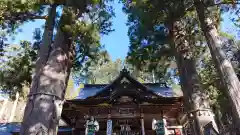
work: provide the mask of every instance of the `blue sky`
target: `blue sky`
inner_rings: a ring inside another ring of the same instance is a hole
[[[126,25],[127,17],[122,11],[122,5],[115,1],[114,5],[116,16],[113,20],[113,29],[115,29],[116,30],[108,35],[103,36],[101,40],[101,43],[105,45],[105,47],[108,51],[112,60],[116,60],[118,58],[124,59],[126,56],[128,51],[129,41],[127,34],[128,29]],[[44,20],[39,20],[37,21],[24,24],[21,28],[23,32],[19,33],[15,36],[15,40],[13,40],[9,39],[8,43],[11,43],[18,44],[20,40],[32,40],[32,34],[35,28],[39,28],[40,27],[44,24]],[[237,36],[237,31],[236,27],[234,27],[229,17],[232,16],[229,14],[224,14],[223,16],[224,20],[222,23],[221,27],[223,31],[233,34],[235,36]]]
[[[117,2],[114,2],[115,13],[116,17],[114,18],[113,19],[113,29],[115,29],[116,30],[108,35],[103,36],[101,39],[101,43],[105,45],[105,47],[108,51],[112,60],[117,60],[115,59],[121,58],[122,59],[126,57],[128,51],[129,41],[127,34],[128,29],[126,25],[127,17],[122,11],[122,5]],[[35,28],[39,28],[43,25],[45,21],[43,20],[38,20],[34,22],[30,22],[25,24],[21,27],[22,31],[23,32],[19,33],[16,35],[14,40],[8,39],[8,41],[9,43],[18,44],[20,40],[27,40],[31,41],[33,36],[32,35]]]
[[[221,24],[221,30],[225,32],[227,32],[227,33],[232,35],[238,39],[240,38],[239,32],[240,30],[239,28],[236,28],[231,20],[231,19],[233,16],[233,15],[229,13],[226,13],[222,15],[223,20]]]

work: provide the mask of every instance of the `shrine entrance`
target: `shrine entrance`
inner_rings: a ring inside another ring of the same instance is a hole
[[[97,135],[150,135],[166,133],[169,135],[178,135],[170,132],[170,128],[174,130],[173,126],[180,126],[179,117],[183,114],[182,103],[182,97],[163,96],[166,91],[171,91],[171,88],[166,87],[166,85],[158,84],[141,84],[129,75],[129,72],[123,69],[118,77],[110,84],[103,85],[97,84],[85,85],[80,94],[79,99],[67,100],[63,106],[62,118],[68,125],[74,129],[74,135],[88,135],[92,134]]]
[[[121,121],[117,121],[115,125],[113,125],[113,135],[140,135],[141,127],[140,129],[139,125],[135,125],[137,124],[131,121],[130,123],[130,120],[123,120]]]
[[[113,125],[113,135],[140,135],[141,133],[141,124],[140,126],[138,122],[137,121],[137,120],[132,119],[129,119],[125,120],[121,120],[119,121],[118,119],[115,123],[115,125]]]

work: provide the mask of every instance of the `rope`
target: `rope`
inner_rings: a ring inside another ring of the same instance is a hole
[[[51,96],[58,99],[63,101],[65,99],[63,98],[62,98],[56,95],[48,93],[37,92],[37,93],[30,94],[26,97],[30,97],[40,95],[46,95]]]
[[[188,114],[201,111],[208,111],[212,112],[212,110],[210,109],[196,109],[194,110],[188,111],[187,114]]]

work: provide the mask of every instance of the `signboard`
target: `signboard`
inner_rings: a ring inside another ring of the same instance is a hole
[[[107,120],[107,135],[112,135],[112,120]]]
[[[119,113],[118,114],[121,118],[121,116],[126,118],[129,117],[134,117],[135,115],[135,110],[132,108],[119,108],[118,111]]]

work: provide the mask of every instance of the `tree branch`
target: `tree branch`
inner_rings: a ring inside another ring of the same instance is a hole
[[[31,16],[28,18],[33,19],[41,19],[45,20],[49,17],[47,16],[42,16],[34,15],[36,16]]]
[[[33,14],[35,13],[27,12],[23,12],[13,13],[7,12],[3,14],[4,20],[16,21],[19,20],[25,20],[29,19],[31,20],[38,19],[42,19],[46,20],[48,16],[42,16]]]
[[[84,55],[79,55],[77,58],[75,58],[75,60],[72,62],[75,63],[78,62],[79,63],[82,64],[84,61],[86,57],[85,53]],[[82,59],[79,61],[80,58]],[[82,57],[82,58],[81,57]]]
[[[235,1],[237,2],[223,2],[211,4],[207,4],[203,3],[204,5],[204,7],[210,7],[224,5],[236,5],[240,4],[240,1]],[[193,3],[192,5],[191,5],[184,10],[186,11],[190,11],[194,10],[195,7]]]
[[[58,6],[61,5],[69,6],[74,7],[82,8],[85,9],[88,0],[54,0],[54,2],[51,0],[36,0],[36,3],[43,5],[50,5],[54,4]]]
[[[196,59],[196,65],[200,65],[201,61],[206,57],[208,56],[210,52],[209,51],[208,47],[206,46],[205,46],[203,51],[202,51],[200,56]]]

